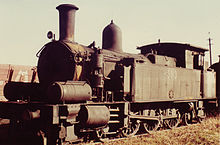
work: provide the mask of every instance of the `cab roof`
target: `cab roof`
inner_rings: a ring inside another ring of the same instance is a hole
[[[170,43],[166,42],[164,43],[158,43],[147,45],[146,45],[136,48],[139,49],[142,51],[158,50],[165,49],[176,49],[174,50],[180,49],[189,50],[199,52],[205,53],[203,52],[208,51],[208,49],[200,47],[189,45],[191,44],[177,43]]]

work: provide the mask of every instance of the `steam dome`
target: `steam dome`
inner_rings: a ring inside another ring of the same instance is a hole
[[[122,47],[122,35],[121,30],[118,26],[113,23],[113,19],[110,24],[104,28],[103,32],[102,43],[102,48],[105,49],[117,52],[123,52]]]

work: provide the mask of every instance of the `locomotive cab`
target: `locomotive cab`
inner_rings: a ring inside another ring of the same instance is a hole
[[[160,43],[160,42],[158,43],[147,45],[140,47],[136,48],[141,50],[141,54],[145,55],[150,56],[150,54],[155,55],[164,56],[168,57],[166,60],[160,60],[164,62],[163,63],[166,61],[171,61],[171,62],[175,61],[177,67],[180,67],[192,69],[198,69],[203,70],[204,68],[204,56],[206,51],[208,51],[207,49],[199,47],[196,47],[188,44],[174,43]],[[169,57],[174,58],[176,59],[172,60],[171,60]]]

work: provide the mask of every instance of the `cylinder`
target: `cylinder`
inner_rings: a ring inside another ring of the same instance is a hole
[[[80,124],[89,128],[104,126],[109,123],[110,118],[110,114],[109,109],[105,106],[81,106],[81,108],[79,114],[79,118]]]
[[[85,102],[91,99],[92,92],[91,88],[86,82],[82,81],[69,81],[65,82],[56,82],[49,86],[47,93],[48,97],[48,101],[52,103],[72,103]]]
[[[74,5],[68,4],[62,4],[55,8],[59,11],[59,26],[60,36],[59,40],[64,40],[72,42],[74,42],[74,38],[75,24],[75,11],[79,9],[79,8]]]

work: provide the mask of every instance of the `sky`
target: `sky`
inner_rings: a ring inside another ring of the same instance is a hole
[[[119,0],[36,0],[2,0],[0,6],[0,64],[37,65],[37,59],[36,54],[42,47],[42,46],[51,41],[47,39],[47,32],[52,30],[55,34],[57,39],[59,39],[59,23],[58,11],[56,10],[56,6],[67,3],[76,5],[79,9],[76,13],[75,40],[77,42],[84,45],[89,45],[92,41],[96,41],[96,46],[102,46],[102,31],[110,22],[113,18],[114,23],[120,27],[122,32],[122,47],[125,52],[134,53],[140,53],[136,49],[137,47],[158,42],[158,38],[162,42],[174,42],[185,43],[205,48],[208,48],[208,38],[211,37],[212,41],[212,56],[213,62],[217,62],[220,54],[220,0]],[[206,60],[209,60],[209,53],[207,53]]]

